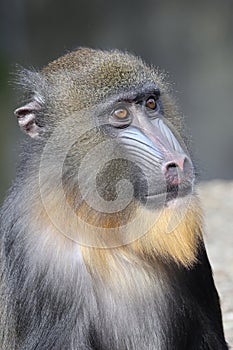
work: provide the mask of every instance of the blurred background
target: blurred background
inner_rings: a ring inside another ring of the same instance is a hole
[[[0,136],[0,200],[2,199],[14,176],[19,142],[21,135],[12,111],[20,104],[13,82],[16,63],[25,67],[40,68],[62,54],[79,46],[87,46],[99,48],[117,48],[130,51],[142,57],[148,62],[158,66],[169,74],[169,79],[174,85],[174,93],[178,100],[180,108],[186,117],[188,125],[193,137],[193,142],[199,165],[201,179],[231,179],[233,175],[233,118],[232,113],[233,91],[233,2],[229,0],[198,0],[194,1],[120,0],[115,1],[99,0],[94,1],[78,0],[0,0],[0,93],[1,113]]]

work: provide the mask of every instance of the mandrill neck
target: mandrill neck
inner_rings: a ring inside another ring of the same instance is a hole
[[[153,274],[154,269],[158,270],[166,268],[167,265],[172,265],[189,269],[198,261],[199,246],[202,241],[202,215],[198,198],[194,195],[179,203],[174,203],[169,207],[164,207],[161,211],[154,213],[151,211],[144,211],[144,222],[151,222],[151,216],[156,218],[148,231],[129,243],[112,249],[104,249],[85,247],[81,248],[83,259],[89,271],[95,276],[100,276],[104,279],[111,280],[111,272],[120,276],[129,273],[132,269],[134,274],[136,269],[143,270],[143,274],[148,275]],[[141,229],[145,228],[145,225],[141,225]],[[126,266],[128,266],[128,271],[126,272]],[[140,230],[140,226],[136,227]]]
[[[135,289],[135,284],[130,282],[130,278],[134,279],[135,274],[139,274],[141,279],[145,281],[153,275],[155,270],[163,270],[170,264],[187,268],[191,268],[197,260],[198,246],[202,238],[202,214],[198,198],[195,194],[173,200],[161,209],[151,210],[137,207],[133,205],[128,207],[126,212],[129,219],[129,224],[121,221],[123,213],[107,216],[82,206],[78,213],[73,201],[67,201],[56,191],[56,198],[53,192],[43,191],[47,194],[42,199],[40,208],[32,206],[37,211],[30,216],[36,217],[40,225],[40,233],[36,233],[38,229],[31,229],[35,234],[35,241],[41,240],[41,245],[47,253],[48,263],[52,265],[53,257],[57,265],[57,257],[60,256],[61,265],[53,268],[68,270],[70,262],[74,268],[77,261],[83,265],[91,277],[109,284],[117,282],[117,288],[122,288],[129,283],[129,288]]]

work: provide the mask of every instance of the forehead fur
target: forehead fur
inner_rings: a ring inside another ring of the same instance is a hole
[[[121,52],[116,50],[109,51],[105,51],[82,48],[67,54],[52,62],[40,72],[55,94],[57,103],[65,100],[77,109],[86,107],[90,104],[97,103],[102,101],[110,96],[141,87],[146,84],[150,83],[154,83],[164,90],[165,86],[163,81],[163,77],[154,69],[145,64],[141,59],[130,54]]]
[[[50,63],[39,72],[24,70],[19,73],[19,82],[29,94],[29,98],[34,95],[42,104],[44,108],[45,114],[50,116],[50,120],[57,120],[71,114],[84,108],[94,107],[100,103],[104,103],[110,97],[114,98],[127,92],[141,90],[144,86],[153,85],[159,87],[164,97],[163,103],[167,97],[170,101],[170,94],[166,94],[170,91],[169,85],[164,81],[164,75],[159,73],[157,69],[146,64],[139,58],[131,54],[122,52],[118,50],[103,51],[86,48],[80,48],[61,57]]]

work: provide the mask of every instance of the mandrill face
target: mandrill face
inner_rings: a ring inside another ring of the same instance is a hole
[[[136,200],[151,209],[169,205],[170,201],[191,194],[193,189],[194,176],[193,165],[185,145],[181,137],[175,130],[171,123],[166,119],[164,111],[161,93],[159,87],[153,84],[144,86],[139,90],[129,92],[112,103],[108,113],[102,119],[103,124],[102,128],[115,144],[115,153],[114,158],[105,165],[98,174],[98,191],[107,200],[112,200],[116,199],[116,183],[126,177],[133,186],[133,195]],[[111,183],[109,180],[108,173],[114,174],[111,178]]]

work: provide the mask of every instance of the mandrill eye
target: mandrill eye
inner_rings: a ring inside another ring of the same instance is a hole
[[[127,127],[131,122],[131,119],[130,114],[128,110],[125,106],[117,106],[117,108],[115,108],[111,114],[110,119],[110,124],[114,126],[114,127],[121,128]]]
[[[114,116],[119,119],[124,119],[128,116],[128,112],[127,109],[123,108],[118,108],[120,109],[116,109],[113,113]]]
[[[146,101],[146,107],[150,109],[155,110],[157,108],[157,104],[155,98],[153,97],[149,97]]]

